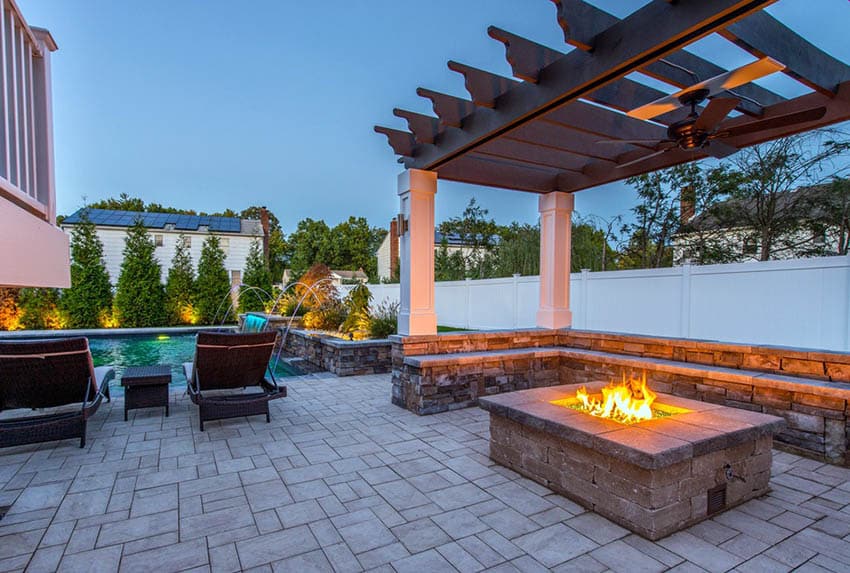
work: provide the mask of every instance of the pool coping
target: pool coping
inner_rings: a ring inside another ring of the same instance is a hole
[[[28,330],[6,331],[0,332],[0,340],[7,339],[32,339],[59,338],[80,336],[91,337],[109,337],[143,335],[160,334],[194,334],[201,331],[226,329],[231,331],[236,325],[223,325],[221,326],[195,326],[163,327],[96,329],[35,330]]]

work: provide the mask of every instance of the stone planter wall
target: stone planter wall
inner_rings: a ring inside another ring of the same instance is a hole
[[[783,448],[833,463],[850,464],[848,445],[850,429],[850,353],[826,352],[811,350],[617,334],[603,332],[530,330],[513,332],[459,333],[429,337],[393,337],[393,403],[419,414],[427,414],[475,405],[479,396],[557,384],[583,383],[620,377],[622,370],[645,371],[652,387],[666,393],[784,417],[788,425],[774,440]]]
[[[389,373],[391,368],[391,343],[387,340],[348,341],[331,336],[293,329],[289,332],[284,343],[284,351],[292,355],[297,356],[322,369],[341,376]]]

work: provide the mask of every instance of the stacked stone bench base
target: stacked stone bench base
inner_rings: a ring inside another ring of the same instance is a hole
[[[850,354],[713,342],[577,331],[530,330],[526,331],[470,333],[422,337],[393,337],[393,403],[421,415],[477,405],[479,398],[526,389],[619,378],[621,371],[645,372],[652,389],[679,396],[783,417],[788,424],[776,438],[778,448],[835,464],[850,464],[848,445],[850,438]]]
[[[767,492],[772,458],[772,434],[783,425],[782,419],[762,414],[740,411],[717,405],[662,395],[660,401],[690,412],[627,426],[608,420],[603,420],[548,402],[574,395],[577,384],[519,392],[480,400],[482,407],[490,412],[490,457],[495,461],[569,498],[650,540],[659,539]]]

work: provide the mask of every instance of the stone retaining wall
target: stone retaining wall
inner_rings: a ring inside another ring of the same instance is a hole
[[[299,330],[290,330],[284,342],[284,351],[290,354],[301,358],[313,365],[340,376],[389,373],[391,368],[391,343],[387,340],[348,341],[328,335]]]
[[[777,446],[828,462],[850,465],[847,442],[850,435],[850,353],[846,353],[585,331],[524,330],[480,333],[470,332],[423,337],[391,337],[393,348],[393,403],[419,414],[428,414],[476,405],[479,396],[524,389],[620,377],[623,367],[646,371],[652,387],[671,394],[784,417],[788,426],[774,439]],[[609,353],[623,360],[608,360],[566,352],[562,357],[558,350],[574,348]],[[490,356],[467,353],[508,350],[513,352],[495,352]],[[434,360],[435,355],[447,355],[445,360]],[[662,361],[672,361],[679,366],[674,368]],[[449,355],[466,352],[468,357]]]

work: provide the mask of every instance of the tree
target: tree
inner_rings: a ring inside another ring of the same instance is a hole
[[[229,311],[230,307],[228,299],[231,291],[230,279],[225,266],[226,255],[220,246],[220,239],[215,235],[209,235],[204,242],[199,263],[196,284],[196,306],[199,322],[203,324],[213,324],[218,321],[227,322],[232,320],[232,315]]]
[[[625,237],[625,244],[621,247],[620,268],[654,268],[673,265],[673,244],[674,238],[686,257],[703,264],[715,262],[728,262],[735,258],[734,248],[725,237],[725,232],[716,228],[701,228],[688,221],[690,213],[681,213],[682,203],[689,205],[703,216],[709,215],[722,206],[734,186],[734,180],[724,167],[706,170],[697,163],[688,163],[664,170],[627,179],[628,183],[637,187],[639,202],[633,209],[634,221],[623,226],[621,230]]]
[[[175,325],[182,324],[192,324],[197,321],[194,305],[194,288],[195,276],[190,252],[184,235],[180,234],[177,241],[168,274],[165,288],[166,306],[169,324]]]
[[[267,210],[269,221],[269,248],[268,267],[273,282],[281,278],[291,255],[289,251],[289,247],[279,221],[275,214]],[[237,215],[242,218],[260,220],[262,216],[262,210],[266,208],[262,206],[250,206]]]
[[[140,217],[128,231],[123,252],[123,259],[115,299],[115,305],[118,322],[125,327],[143,327],[160,326],[166,324],[165,293],[161,280],[161,267],[154,257],[155,245]]]
[[[492,277],[505,277],[517,274],[528,276],[539,274],[540,252],[540,232],[539,225],[513,223],[508,226],[500,227],[498,233],[500,238],[493,257]]]
[[[371,279],[375,279],[377,275],[377,261],[374,254],[386,231],[381,229],[372,229],[365,218],[352,216],[331,229],[327,238],[325,253],[325,260],[314,262],[323,262],[332,268],[342,270],[353,270],[363,269]]]
[[[109,275],[103,260],[103,246],[94,227],[84,210],[79,223],[75,225],[71,233],[70,247],[71,255],[71,287],[64,292],[62,298],[62,306],[68,316],[69,325],[73,328],[95,328],[104,325],[112,308],[112,288]]]
[[[796,191],[802,187],[822,184],[848,170],[846,163],[840,166],[839,160],[845,158],[850,146],[850,142],[835,140],[836,132],[823,130],[776,140],[740,151],[729,163],[725,175],[732,199],[715,214],[722,227],[741,229],[746,241],[753,245],[758,260],[765,261],[778,256],[802,256],[823,253],[824,246],[817,238],[823,235],[822,220],[814,215],[819,207],[817,194]]]
[[[607,242],[606,230],[600,229],[590,220],[577,219],[572,225],[571,244],[571,271],[576,272],[586,269],[593,271],[600,271],[605,270],[605,266],[616,259],[616,253]]]
[[[239,297],[239,306],[240,312],[263,311],[265,302],[271,297],[272,281],[269,271],[265,264],[262,248],[259,241],[255,240],[251,245],[242,277],[243,284],[240,288]]]
[[[455,235],[465,247],[458,251],[463,259],[466,276],[472,278],[486,278],[492,271],[493,262],[491,258],[492,252],[496,245],[499,228],[493,220],[487,218],[489,211],[479,206],[473,196],[460,217],[455,217],[441,223],[439,228],[440,232],[446,235]]]
[[[463,255],[459,249],[449,251],[447,240],[444,238],[435,254],[435,281],[444,281],[463,280],[466,276],[466,261]]]
[[[318,263],[329,264],[331,259],[330,252],[330,229],[324,221],[308,218],[299,221],[296,229],[289,237],[292,255],[290,261],[291,269],[295,278],[299,277],[314,264]]]
[[[835,229],[836,241],[836,247],[835,254],[842,255],[850,254],[850,179],[837,177],[827,186],[825,208],[825,222],[828,228]]]

